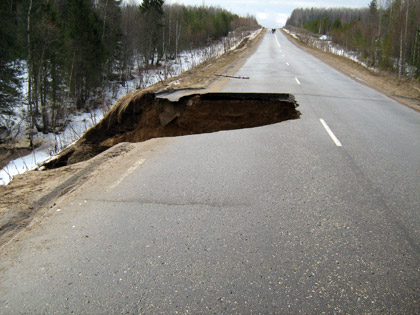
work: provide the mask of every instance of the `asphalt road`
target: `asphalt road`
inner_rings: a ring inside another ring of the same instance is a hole
[[[19,242],[14,250],[2,257],[0,267],[0,313],[183,313],[247,314],[256,313],[420,313],[420,114],[341,74],[294,46],[281,34],[267,33],[257,51],[236,74],[250,79],[230,79],[222,91],[242,92],[285,92],[294,94],[300,104],[301,118],[264,127],[151,141],[139,147],[139,154],[126,165],[108,169],[77,195],[60,202],[36,229]]]

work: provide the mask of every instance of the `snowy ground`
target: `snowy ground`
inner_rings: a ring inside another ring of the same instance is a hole
[[[208,47],[201,49],[196,49],[182,52],[175,60],[163,62],[162,67],[157,69],[133,73],[134,79],[125,82],[124,86],[117,82],[112,82],[109,88],[105,92],[104,104],[113,104],[117,100],[128,93],[136,89],[141,89],[152,85],[163,80],[176,76],[212,58],[217,57],[230,50],[235,49],[246,35],[251,38],[255,37],[259,31],[255,31],[251,35],[247,34],[232,35]],[[0,171],[0,185],[6,185],[12,180],[14,175],[21,174],[37,167],[49,158],[79,139],[85,131],[100,121],[109,109],[109,106],[104,106],[104,108],[98,109],[90,113],[81,113],[70,116],[68,120],[70,121],[62,133],[56,134],[37,134],[33,136],[43,138],[42,145],[34,150],[31,154],[21,157],[12,161]],[[13,121],[19,129],[17,132],[25,133],[27,128],[23,118],[25,109],[24,105],[16,110],[16,116]]]

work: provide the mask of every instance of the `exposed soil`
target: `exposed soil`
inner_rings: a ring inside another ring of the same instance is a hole
[[[159,98],[153,93],[144,92],[132,98],[128,103],[120,106],[121,111],[112,110],[95,128],[90,129],[77,144],[67,149],[55,159],[45,164],[46,168],[54,168],[81,162],[121,142],[142,142],[154,138],[180,136],[254,127],[277,123],[285,120],[299,118],[300,113],[296,110],[297,104],[293,96],[285,94],[237,93],[220,93],[194,94],[183,97],[173,102],[163,98]]]
[[[396,75],[383,71],[373,71],[345,57],[336,55],[307,45],[303,42],[298,40],[286,32],[283,32],[290,40],[298,46],[344,74],[361,83],[375,89],[399,102],[412,108],[420,112],[420,83],[413,79],[399,79]],[[293,28],[293,32],[299,32],[299,29]]]

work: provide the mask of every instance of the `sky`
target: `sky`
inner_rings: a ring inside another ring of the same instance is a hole
[[[166,0],[165,4],[176,4],[174,3],[196,6],[206,5],[207,6],[217,6],[228,10],[239,15],[244,16],[249,14],[255,16],[261,25],[270,28],[283,27],[287,19],[295,8],[302,8],[321,7],[325,8],[334,7],[350,7],[354,8],[359,7],[367,7],[370,1],[371,0],[287,0]]]

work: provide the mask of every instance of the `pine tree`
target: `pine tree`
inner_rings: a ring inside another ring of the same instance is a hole
[[[65,3],[66,24],[65,28],[66,32],[67,58],[67,71],[69,74],[68,87],[75,100],[78,109],[84,108],[88,99],[94,90],[102,86],[103,81],[102,78],[106,56],[105,50],[102,40],[102,30],[103,24],[94,9],[91,1],[87,0],[72,0]]]
[[[0,17],[1,21],[0,26],[0,114],[11,113],[19,95],[20,81],[18,77],[19,73],[18,69],[15,63],[18,54],[18,50],[16,28],[16,23],[14,18],[15,14],[14,7],[12,1],[6,0],[2,0],[0,3]]]

